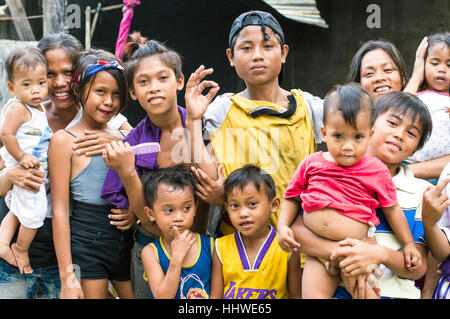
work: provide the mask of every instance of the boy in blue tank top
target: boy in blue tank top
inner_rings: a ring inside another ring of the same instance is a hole
[[[157,224],[162,233],[159,239],[147,245],[142,251],[142,260],[145,270],[145,274],[150,286],[152,298],[161,299],[186,299],[209,298],[212,261],[212,237],[189,231],[193,223],[198,205],[198,200],[195,194],[195,188],[196,180],[189,168],[182,165],[178,165],[153,171],[143,177],[143,185],[146,204],[144,210],[149,219]]]

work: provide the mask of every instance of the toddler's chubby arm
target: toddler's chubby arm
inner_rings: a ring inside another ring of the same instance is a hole
[[[174,234],[175,236],[171,243],[171,250],[172,248],[170,263],[167,272],[164,274],[156,256],[153,248],[150,244],[144,248],[142,252],[142,260],[143,264],[153,296],[157,299],[171,299],[175,298],[179,286],[181,269],[184,258],[196,242],[196,238],[195,234],[186,229],[182,232],[174,227]]]
[[[400,206],[397,204],[390,207],[383,207],[382,209],[385,216],[389,224],[399,240],[404,244],[404,254],[406,267],[411,270],[417,269],[421,266],[422,262],[422,255],[418,250],[415,243],[410,230],[409,226],[402,210]]]
[[[30,154],[27,154],[22,150],[16,137],[17,132],[20,126],[31,119],[31,115],[28,109],[20,102],[13,102],[6,112],[5,117],[1,131],[1,139],[6,148],[10,154],[22,167],[27,168],[38,168],[40,165],[39,160],[34,156]]]
[[[300,245],[295,239],[294,234],[290,226],[292,225],[295,219],[301,206],[300,201],[293,198],[287,198],[282,202],[281,210],[279,216],[277,225],[278,237],[278,241],[280,246],[284,251],[288,252],[297,251]]]

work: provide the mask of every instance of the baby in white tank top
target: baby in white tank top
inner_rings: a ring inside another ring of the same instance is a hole
[[[47,154],[52,132],[48,124],[45,109],[41,104],[47,96],[48,89],[47,82],[47,62],[38,48],[28,47],[15,50],[9,54],[5,62],[5,67],[8,74],[8,90],[16,97],[9,100],[3,108],[0,121],[1,133],[1,139],[4,146],[0,150],[0,155],[4,160],[6,168],[20,165],[26,169],[38,168],[44,171],[44,181],[47,180]],[[5,201],[10,210],[3,220],[0,226],[0,257],[12,265],[18,267],[21,274],[28,274],[33,272],[29,261],[28,250],[33,240],[38,228],[42,226],[47,213],[46,183],[44,182],[37,193],[14,185],[5,197]],[[20,230],[16,242],[10,246],[11,241],[20,223]]]

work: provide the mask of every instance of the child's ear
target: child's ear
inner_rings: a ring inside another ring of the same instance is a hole
[[[370,132],[370,134],[369,138],[373,136],[374,132],[374,131],[373,127]]]
[[[280,200],[278,197],[276,197],[272,200],[271,207],[271,212],[275,212],[274,213],[278,211],[280,206],[281,201]]]
[[[324,143],[325,141],[326,143],[326,128],[324,126],[320,126],[322,127],[320,128]]]
[[[8,92],[9,90],[10,94],[15,95],[15,91],[13,83],[10,81],[8,81],[7,84]]]
[[[155,216],[154,212],[150,207],[146,206],[144,208],[144,212],[149,219],[150,221],[155,222]]]
[[[137,96],[135,94],[134,89],[130,88],[129,89],[129,93],[132,99],[135,101],[137,100]]]
[[[179,79],[177,81],[177,91],[181,91],[183,89],[184,85],[184,77],[182,74]]]
[[[233,56],[230,48],[229,47],[226,51],[226,54],[227,56],[231,67],[234,67],[235,66],[234,62],[234,58]]]
[[[284,50],[282,54],[282,63],[284,64],[286,61],[289,50],[289,46],[285,44],[283,46],[283,50]]]

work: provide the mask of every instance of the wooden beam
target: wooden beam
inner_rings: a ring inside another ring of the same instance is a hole
[[[116,9],[122,9],[124,6],[124,4],[115,4],[117,5],[106,6],[101,8],[101,11],[108,11]],[[91,9],[90,11],[91,13],[95,13],[96,11],[96,9]]]
[[[45,36],[54,33],[58,33],[65,32],[65,0],[43,0],[43,35]]]
[[[98,19],[99,13],[101,9],[102,6],[100,2],[98,2],[97,9],[95,10],[95,14],[92,23],[90,34],[91,39],[92,39],[94,31],[95,31],[96,25]]]
[[[18,17],[24,19],[16,20],[12,20],[20,40],[23,41],[34,41],[36,40],[30,24],[26,17],[26,13],[21,0],[6,0],[6,4],[7,4],[12,17]]]

